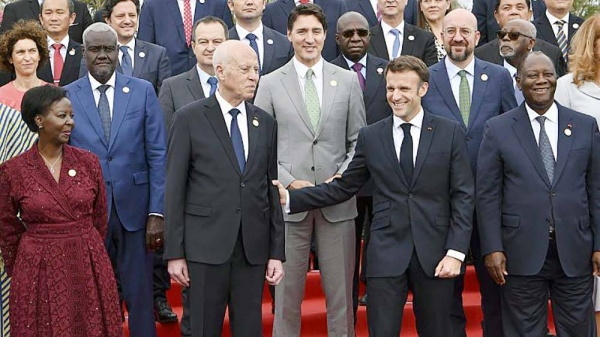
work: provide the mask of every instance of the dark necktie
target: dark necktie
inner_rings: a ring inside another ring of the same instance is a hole
[[[255,52],[257,56],[259,68],[259,76],[261,72],[261,70],[260,54],[259,51],[258,46],[256,41],[257,37],[255,34],[251,33],[250,33],[246,35],[246,40],[247,38],[250,42],[250,46]]]
[[[110,86],[105,84],[98,87],[99,93],[100,91],[100,96],[98,105],[98,109],[105,137],[108,143],[110,139],[111,119],[110,112],[110,108],[107,96],[106,91]]]
[[[563,29],[564,26],[566,22],[563,20],[558,20],[553,24],[557,25],[558,29],[556,36],[559,47],[565,60],[566,61],[568,57],[568,49],[569,51],[568,41],[565,33]]]
[[[544,166],[550,182],[552,184],[553,179],[554,175],[555,163],[556,165],[554,154],[552,149],[549,138],[545,130],[545,124],[546,116],[539,116],[535,118],[540,123],[539,142],[539,147]]]
[[[412,181],[413,169],[413,141],[412,137],[410,133],[411,123],[402,123],[401,127],[404,133],[404,137],[401,145],[399,158],[400,166],[409,185],[410,185]]]
[[[209,96],[211,96],[216,92],[218,84],[218,79],[215,77],[209,77],[208,81],[207,81],[210,85],[210,91]]]
[[[132,65],[132,61],[128,51],[130,49],[126,46],[121,46],[119,47],[122,53],[122,57],[120,67],[121,65],[121,71],[124,75],[128,76],[132,76],[133,70]]]
[[[51,46],[54,48],[54,56],[53,61],[54,69],[53,78],[54,84],[58,86],[60,81],[64,65],[64,61],[60,51],[62,49],[63,45],[59,43],[56,43]]]
[[[244,172],[245,166],[245,158],[243,141],[241,133],[238,124],[237,120],[237,116],[241,113],[238,109],[234,108],[229,111],[232,117],[231,125],[230,130],[230,135],[235,153],[238,163],[241,172]]]
[[[366,81],[361,71],[363,69],[363,65],[359,63],[355,63],[352,67],[353,70],[357,73],[359,81],[360,86],[363,91],[365,90],[366,82],[365,84]]]

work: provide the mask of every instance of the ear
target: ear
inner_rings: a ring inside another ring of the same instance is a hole
[[[43,122],[44,120],[43,116],[42,116],[38,114],[34,117],[34,121],[38,127],[39,128],[41,128],[43,126]]]
[[[69,20],[70,24],[73,24],[76,18],[76,13],[72,13],[70,16]]]
[[[428,82],[424,82],[420,87],[418,93],[418,94],[420,97],[424,97],[428,90],[429,85]]]

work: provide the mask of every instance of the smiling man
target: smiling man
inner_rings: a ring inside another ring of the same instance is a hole
[[[600,274],[600,221],[600,174],[600,136],[595,118],[574,111],[555,103],[556,75],[551,60],[539,51],[527,55],[518,71],[517,80],[525,99],[525,104],[487,122],[480,151],[477,172],[477,211],[482,253],[488,271],[493,279],[502,289],[502,319],[505,336],[545,336],[548,324],[548,292],[551,296],[554,321],[558,336],[595,337],[592,300],[593,276]]]

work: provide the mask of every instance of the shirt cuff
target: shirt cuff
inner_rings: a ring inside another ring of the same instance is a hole
[[[165,218],[164,217],[162,214],[158,213],[149,213],[149,216],[156,216],[161,218]]]
[[[458,259],[459,261],[464,262],[465,258],[465,254],[455,250],[449,249],[447,252],[446,256],[452,257]]]
[[[284,212],[285,210],[286,214],[290,214],[290,195],[288,190],[286,188],[286,203],[284,207]]]

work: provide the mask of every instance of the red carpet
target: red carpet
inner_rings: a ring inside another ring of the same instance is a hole
[[[327,337],[325,301],[320,282],[320,276],[318,272],[308,272],[305,299],[302,305],[302,337]],[[473,267],[469,266],[467,271],[463,296],[464,306],[467,317],[467,337],[482,337],[482,333],[480,323],[482,319],[480,304],[480,298],[476,276]],[[412,310],[412,303],[408,302],[404,310],[404,319],[401,336],[416,337],[415,319]],[[271,313],[271,304],[268,291],[265,287],[263,306],[263,336],[271,336],[273,317]],[[182,311],[181,304],[181,289],[178,285],[173,283],[171,289],[168,293],[169,302],[173,308],[180,318]],[[359,307],[356,330],[356,337],[367,337],[368,333],[366,321],[366,307]],[[178,324],[157,324],[158,337],[179,337],[180,333]],[[227,316],[224,325],[223,336],[230,336]],[[129,336],[126,322],[125,325],[126,336]]]

